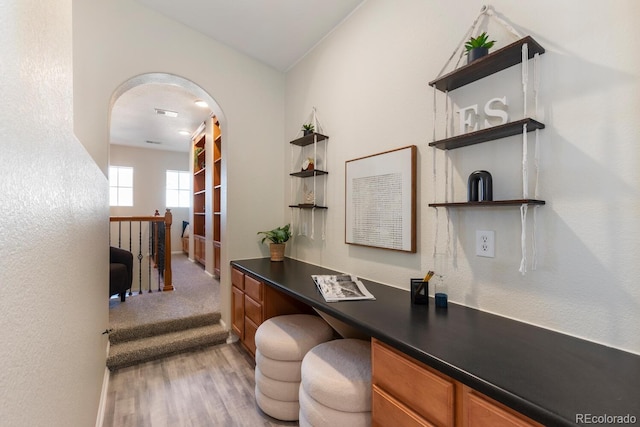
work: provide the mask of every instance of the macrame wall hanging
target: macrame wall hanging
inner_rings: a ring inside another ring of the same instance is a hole
[[[296,191],[296,182],[290,178],[290,193],[293,201],[295,204],[296,193],[302,193],[302,204],[313,205],[310,209],[291,209],[291,221],[294,236],[306,236],[311,239],[315,239],[315,233],[316,211],[325,209],[319,209],[316,205],[318,198],[318,192],[317,175],[314,173],[311,186],[305,183],[301,184],[301,191]],[[319,158],[317,138],[314,134],[313,153],[312,158],[314,167],[317,167],[321,158],[323,170],[328,170],[327,163],[327,144],[325,141],[322,156]],[[304,123],[313,125],[313,131],[319,134],[324,134],[324,130],[319,120],[315,107],[313,107],[311,112]],[[291,158],[290,171],[298,170],[300,166],[297,162],[298,158],[296,151],[292,147],[291,152]],[[321,239],[324,241],[326,237],[326,214],[322,214]],[[322,181],[322,200],[325,204],[327,181],[325,177]],[[296,138],[303,136],[302,127],[296,136]],[[303,228],[303,224],[309,225],[310,220],[310,226]],[[306,232],[309,228],[311,233]],[[291,205],[292,208],[297,205]]]
[[[432,84],[433,88],[433,144],[433,178],[434,188],[436,188],[437,168],[436,132],[437,114],[437,90],[435,82],[449,69],[454,61],[453,71],[458,68],[465,53],[464,44],[471,36],[477,32],[485,20],[492,19],[496,21],[518,40],[523,39],[522,35],[507,22],[496,14],[492,6],[483,6],[480,12]],[[534,99],[534,110],[531,118],[536,119],[538,114],[538,96],[540,84],[539,61],[539,51],[544,52],[541,47],[534,54],[530,55],[528,42],[523,42],[522,47],[521,69],[524,117],[527,117],[528,98],[531,85]],[[528,128],[526,120],[522,129],[522,194],[523,202],[520,206],[521,232],[521,261],[518,270],[524,275],[529,264],[527,249],[527,219],[529,207],[529,177]],[[436,206],[433,255],[435,261],[439,244],[439,206],[450,204],[449,196],[452,192],[453,170],[450,157],[443,152],[444,172],[444,197],[445,203],[436,203],[437,194],[434,190],[434,203],[430,206]],[[533,160],[534,198],[538,199],[539,165],[540,148],[539,137],[539,129],[545,127],[537,121],[534,133],[535,144]],[[535,270],[537,266],[536,236],[537,230],[537,210],[542,202],[537,200],[533,200],[540,203],[533,204],[532,248],[530,268]],[[449,138],[449,132],[453,125],[453,118],[451,113],[453,106],[447,89],[444,89],[445,98],[444,115],[444,139]],[[447,230],[446,253],[451,254],[451,223],[450,208],[445,206]],[[531,83],[529,76],[529,58],[533,56],[533,78]]]

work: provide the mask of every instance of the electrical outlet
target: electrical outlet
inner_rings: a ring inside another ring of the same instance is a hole
[[[495,258],[495,232],[486,230],[476,230],[476,256]]]

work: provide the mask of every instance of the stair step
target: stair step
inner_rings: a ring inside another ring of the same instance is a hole
[[[107,366],[110,370],[114,370],[179,353],[207,346],[224,343],[228,337],[228,333],[221,324],[217,324],[204,326],[162,334],[132,341],[127,341],[110,345],[109,354],[107,361]]]
[[[214,325],[218,323],[221,317],[220,311],[219,312],[209,313],[189,316],[177,319],[170,319],[162,321],[157,321],[149,323],[141,323],[130,327],[122,328],[117,328],[109,334],[109,340],[112,345],[134,340],[175,332],[206,326]]]

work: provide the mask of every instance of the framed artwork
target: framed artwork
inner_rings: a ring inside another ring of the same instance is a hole
[[[345,226],[345,243],[414,253],[416,253],[416,165],[417,147],[413,145],[345,162]]]

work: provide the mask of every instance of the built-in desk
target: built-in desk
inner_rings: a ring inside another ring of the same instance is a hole
[[[287,258],[282,262],[272,262],[267,258],[231,261],[232,266],[295,298],[352,326],[458,381],[545,425],[552,426],[578,425],[576,414],[619,416],[632,415],[640,424],[640,356],[451,303],[446,310],[436,309],[432,299],[429,306],[411,305],[409,292],[370,281],[362,281],[377,300],[326,303],[311,278],[311,274],[335,274],[335,271]]]

